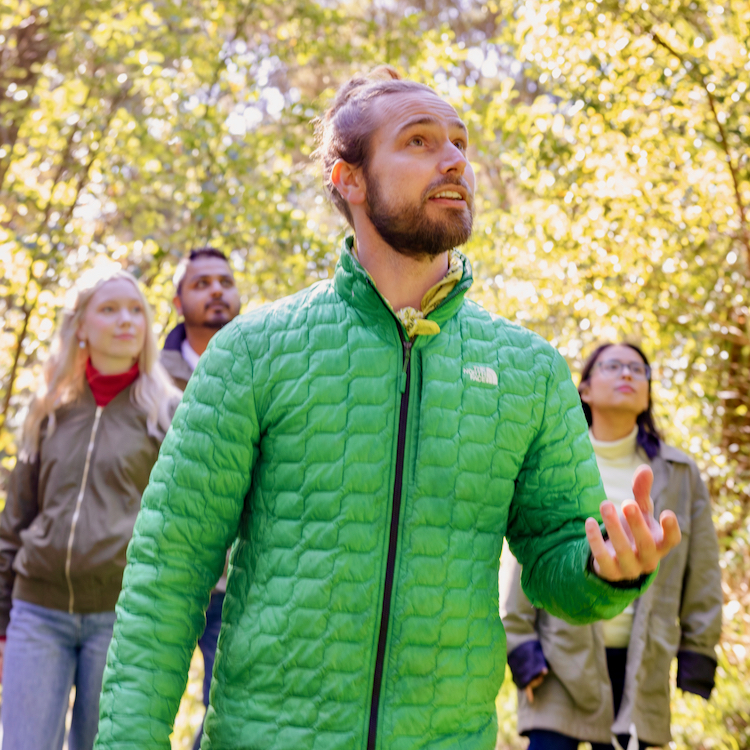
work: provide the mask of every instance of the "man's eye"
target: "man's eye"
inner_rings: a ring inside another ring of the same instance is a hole
[[[222,279],[222,285],[226,288],[230,288],[234,287],[234,283],[232,280],[228,279],[224,279],[223,281]]]
[[[410,141],[410,145],[423,146],[424,144],[424,139],[421,137],[416,136],[418,137],[413,137]]]
[[[195,288],[203,288],[206,286],[206,282],[202,280],[200,281],[199,281],[195,284]]]
[[[465,152],[467,148],[467,144],[464,141],[460,140],[456,140],[458,141],[454,141],[454,146],[455,144],[456,148],[463,152]]]
[[[103,313],[104,312],[113,312],[114,310],[113,306],[107,305],[102,308]]]

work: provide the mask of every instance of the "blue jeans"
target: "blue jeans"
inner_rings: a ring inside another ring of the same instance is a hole
[[[75,685],[76,693],[68,744],[69,750],[91,750],[98,730],[99,701],[106,658],[115,619],[115,612],[78,615],[44,607],[15,599],[12,604],[3,664],[3,695],[2,714],[4,750],[60,750],[63,745],[71,688]]]
[[[203,699],[204,706],[207,708],[209,704],[210,687],[218,639],[221,627],[221,617],[225,593],[212,592],[206,614],[206,626],[203,634],[198,641],[198,645],[202,653],[204,662]],[[203,720],[194,740],[193,750],[199,750],[202,737]]]

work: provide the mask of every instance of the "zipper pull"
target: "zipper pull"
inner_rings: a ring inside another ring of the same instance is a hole
[[[411,350],[413,345],[413,341],[404,341],[403,346],[404,360],[402,372],[400,380],[400,391],[403,395],[406,389],[407,374],[409,367]]]

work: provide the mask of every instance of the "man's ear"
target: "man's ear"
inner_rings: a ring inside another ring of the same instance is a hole
[[[179,316],[183,316],[183,312],[181,300],[179,296],[180,295],[175,295],[173,299],[173,303],[176,309]]]
[[[365,183],[361,168],[356,168],[339,158],[334,164],[331,174],[331,181],[337,190],[347,203],[354,205],[359,205],[365,202],[366,196]]]

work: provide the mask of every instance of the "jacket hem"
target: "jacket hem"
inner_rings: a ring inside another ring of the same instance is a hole
[[[69,593],[66,586],[60,586],[50,582],[17,574],[14,585],[12,598],[56,610],[69,611]],[[121,588],[121,580],[113,581],[106,587],[79,582],[75,586],[76,596],[73,610],[73,614],[89,614],[114,611]]]

